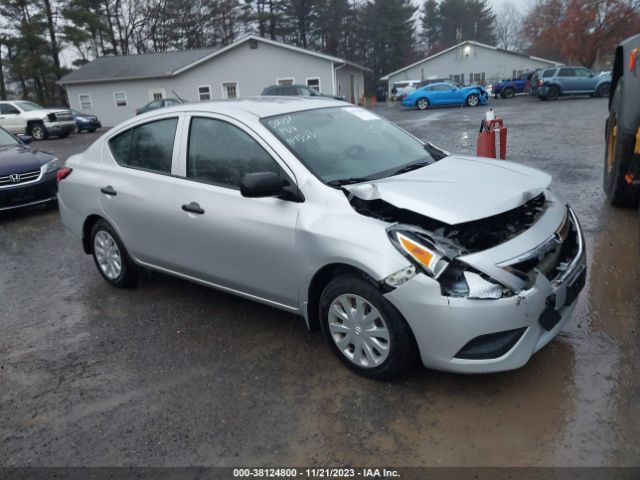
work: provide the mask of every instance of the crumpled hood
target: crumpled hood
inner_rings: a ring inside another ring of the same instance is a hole
[[[364,200],[382,200],[398,208],[405,209],[451,225],[477,220],[498,214],[516,208],[545,190],[551,182],[551,176],[540,171],[510,162],[475,157],[451,155],[431,165],[403,174],[382,179],[343,187],[353,195]]]

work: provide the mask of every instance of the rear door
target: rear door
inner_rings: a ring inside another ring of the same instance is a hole
[[[0,126],[12,133],[25,133],[26,127],[26,122],[21,116],[21,112],[14,106],[8,103],[2,103],[0,106]]]
[[[234,290],[292,307],[298,304],[298,263],[295,247],[295,234],[299,203],[278,198],[245,198],[239,191],[240,180],[245,173],[270,171],[277,173],[290,184],[294,182],[293,174],[262,139],[242,124],[227,117],[204,113],[190,115],[184,128],[181,152],[180,178],[176,178],[176,188],[173,208],[177,245],[173,252],[181,273]]]
[[[581,85],[579,77],[576,76],[576,68],[564,67],[559,69],[557,77],[563,92],[577,92],[581,90]]]
[[[98,186],[101,206],[106,217],[119,233],[129,252],[140,261],[165,268],[173,269],[170,260],[170,252],[176,248],[172,215],[174,184],[174,178],[172,174],[176,172],[179,145],[176,141],[176,133],[181,124],[183,115],[174,113],[155,116],[142,123],[113,135],[104,145],[102,155],[102,167],[104,171]]]

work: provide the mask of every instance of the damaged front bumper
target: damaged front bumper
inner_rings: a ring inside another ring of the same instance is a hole
[[[419,274],[384,295],[401,312],[413,331],[424,366],[429,368],[464,373],[484,373],[516,369],[525,364],[533,354],[549,342],[570,318],[586,277],[586,261],[583,235],[574,213],[560,201],[552,201],[545,212],[531,228],[512,239],[491,249],[461,257],[461,261],[495,279],[517,293],[497,299],[474,299],[443,295],[439,282],[423,274]],[[571,242],[571,257],[557,260],[560,264],[551,268],[545,264],[545,271],[535,269],[528,282],[505,267],[527,256],[538,255],[543,258],[547,251],[540,248],[554,242]],[[568,221],[572,235],[565,235]]]

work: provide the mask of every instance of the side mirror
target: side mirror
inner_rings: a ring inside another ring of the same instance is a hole
[[[275,173],[271,172],[259,172],[255,173],[247,173],[241,178],[240,189],[242,196],[249,198],[258,198],[279,196],[285,192],[283,180]]]
[[[33,139],[32,136],[23,134],[18,134],[17,136],[20,141],[24,144],[28,144],[32,143]]]

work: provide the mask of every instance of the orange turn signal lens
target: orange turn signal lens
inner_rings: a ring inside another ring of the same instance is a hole
[[[432,270],[432,264],[436,258],[436,255],[430,250],[407,237],[401,234],[397,234],[398,240],[405,251],[423,265],[430,270]]]

